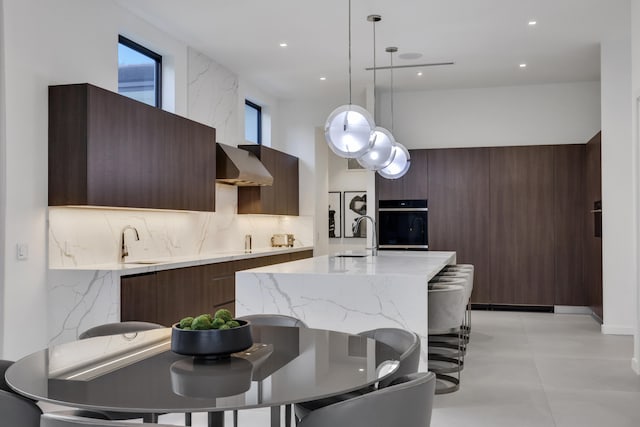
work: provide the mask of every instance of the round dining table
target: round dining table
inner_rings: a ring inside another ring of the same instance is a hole
[[[225,358],[209,359],[178,354],[171,351],[171,328],[91,338],[53,346],[29,355],[15,362],[6,372],[7,383],[17,392],[29,398],[61,405],[97,411],[112,411],[150,414],[208,412],[210,427],[224,426],[224,411],[271,406],[271,427],[280,426],[280,406],[324,398],[371,386],[397,369],[399,353],[383,343],[362,336],[321,329],[251,325],[253,346]]]

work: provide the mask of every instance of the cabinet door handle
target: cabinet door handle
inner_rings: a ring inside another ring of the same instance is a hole
[[[591,210],[590,213],[602,213],[602,209],[594,209],[596,210]]]

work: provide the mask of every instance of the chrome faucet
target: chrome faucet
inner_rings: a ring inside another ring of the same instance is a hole
[[[136,241],[139,241],[139,234],[136,228],[132,226],[128,225],[123,228],[123,229],[121,233],[121,242],[120,261],[122,264],[125,260],[125,256],[126,257],[129,255],[128,250],[128,248],[125,242],[125,235],[127,230],[133,230],[135,234],[135,237]]]
[[[372,256],[377,256],[378,246],[378,244],[376,232],[376,225],[375,221],[372,217],[367,215],[363,215],[356,219],[355,226],[356,227],[359,225],[361,221],[365,219],[369,219],[371,221],[372,227],[372,247],[370,248],[365,248],[367,249],[371,249],[372,251]]]

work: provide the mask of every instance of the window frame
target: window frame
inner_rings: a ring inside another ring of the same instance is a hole
[[[251,107],[257,111],[257,145],[262,145],[262,106],[259,105],[245,98],[245,105]],[[245,136],[246,134],[246,122],[245,124]],[[245,119],[246,121],[246,114]],[[245,138],[246,140],[246,135]]]
[[[155,107],[162,108],[162,56],[159,54],[149,49],[122,35],[118,35],[118,43],[138,52],[139,53],[148,57],[155,62],[155,80],[156,78],[155,93],[156,103]]]

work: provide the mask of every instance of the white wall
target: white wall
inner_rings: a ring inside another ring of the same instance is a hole
[[[5,188],[6,155],[5,120],[5,92],[4,53],[5,49],[4,42],[4,24],[0,28],[0,356],[3,352],[4,336],[4,329],[2,326],[4,323],[4,263],[5,221],[5,211],[6,207]],[[0,0],[0,23],[4,22],[3,16],[4,14],[4,0]]]
[[[394,137],[408,148],[441,148],[584,143],[600,130],[600,88],[598,82],[574,83],[450,90],[441,90],[394,93]],[[389,93],[378,94],[381,126],[391,129]]]
[[[602,129],[602,168],[603,240],[603,332],[617,334],[633,334],[636,318],[635,295],[636,258],[635,251],[635,206],[632,133],[631,70],[630,39],[604,41],[601,45]],[[627,30],[630,35],[630,21]]]
[[[81,0],[65,0],[54,2],[23,0],[5,2],[3,19],[6,120],[6,178],[3,188],[6,192],[4,220],[2,226],[5,234],[3,268],[4,296],[2,318],[3,342],[2,357],[14,359],[46,345],[46,330],[40,323],[25,321],[26,316],[37,316],[47,311],[46,277],[47,273],[46,215],[47,209],[47,86],[54,84],[86,82],[117,91],[117,34],[122,33],[146,43],[161,54],[170,57],[176,82],[172,103],[177,113],[186,114],[186,46],[121,9],[112,2],[88,2]],[[29,260],[16,261],[15,248],[17,243],[26,243],[29,247]]]
[[[633,143],[635,150],[634,181],[636,184],[636,213],[640,211],[640,185],[638,185],[640,178],[640,0],[632,0],[631,6],[632,10],[631,16],[632,80],[633,128]],[[637,296],[636,317],[637,315],[634,342],[634,356],[632,365],[636,373],[640,374],[640,262],[638,249],[640,241],[640,217],[636,214],[636,255],[635,259],[636,271],[636,292]]]

